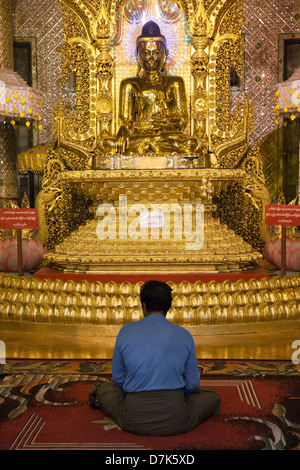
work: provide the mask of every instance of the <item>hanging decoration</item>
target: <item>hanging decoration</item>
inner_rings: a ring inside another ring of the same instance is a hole
[[[26,82],[16,73],[7,69],[0,69],[0,121],[10,123],[14,128],[20,121],[24,122],[27,128],[31,127],[33,121],[37,121],[37,128],[42,130],[42,105],[44,101],[40,92],[39,91],[28,86]]]
[[[275,105],[274,109],[276,117],[275,123],[279,125],[280,121],[280,115],[285,114],[289,115],[290,119],[293,121],[297,118],[296,114],[300,112],[300,68],[298,68],[289,79],[285,81],[278,84],[278,89],[274,96],[274,101]]]

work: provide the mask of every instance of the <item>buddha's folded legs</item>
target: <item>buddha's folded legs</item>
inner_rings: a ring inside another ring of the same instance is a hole
[[[132,154],[143,155],[148,152],[152,152],[155,154],[172,154],[174,153],[188,155],[199,154],[203,154],[203,148],[200,142],[195,138],[187,138],[187,136],[179,132],[167,134],[166,133],[150,134],[152,133],[135,136],[130,136],[128,142],[124,155],[128,155]],[[110,138],[106,138],[101,142],[99,150],[105,153],[113,154],[117,153],[117,143],[115,136]]]

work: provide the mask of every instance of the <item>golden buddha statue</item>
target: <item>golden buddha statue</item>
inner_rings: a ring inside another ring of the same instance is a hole
[[[171,154],[198,156],[202,167],[209,166],[207,148],[197,138],[186,135],[184,131],[188,123],[188,114],[184,82],[181,77],[169,75],[164,72],[167,55],[167,46],[165,37],[161,34],[159,26],[154,21],[150,21],[143,26],[141,35],[137,38],[136,45],[137,58],[140,69],[139,75],[122,80],[120,87],[120,96],[119,117],[121,125],[115,137],[104,137],[98,145],[97,150],[99,154],[139,155],[162,155]]]

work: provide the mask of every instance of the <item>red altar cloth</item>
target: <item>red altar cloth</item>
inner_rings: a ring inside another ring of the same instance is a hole
[[[91,283],[99,281],[103,283],[113,281],[120,285],[123,281],[128,281],[132,284],[135,284],[140,281],[145,281],[154,279],[166,282],[168,281],[172,281],[177,284],[183,281],[187,281],[192,284],[199,280],[206,283],[212,280],[215,280],[221,283],[227,280],[234,282],[240,279],[247,280],[254,279],[260,279],[265,277],[269,278],[269,274],[266,270],[258,268],[251,270],[227,273],[168,273],[146,274],[132,273],[128,274],[120,273],[107,273],[103,274],[93,273],[64,272],[48,268],[41,268],[40,270],[34,273],[33,277],[39,279],[59,279],[65,281],[74,280],[72,281],[78,282],[85,280]]]

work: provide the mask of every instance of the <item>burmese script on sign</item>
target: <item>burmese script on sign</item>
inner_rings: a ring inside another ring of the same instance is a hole
[[[279,225],[296,226],[300,226],[300,206],[290,205],[265,205],[265,220],[266,224],[271,225]]]
[[[38,227],[38,213],[37,209],[17,209],[12,208],[10,209],[0,209],[0,227],[3,229],[33,229]]]

